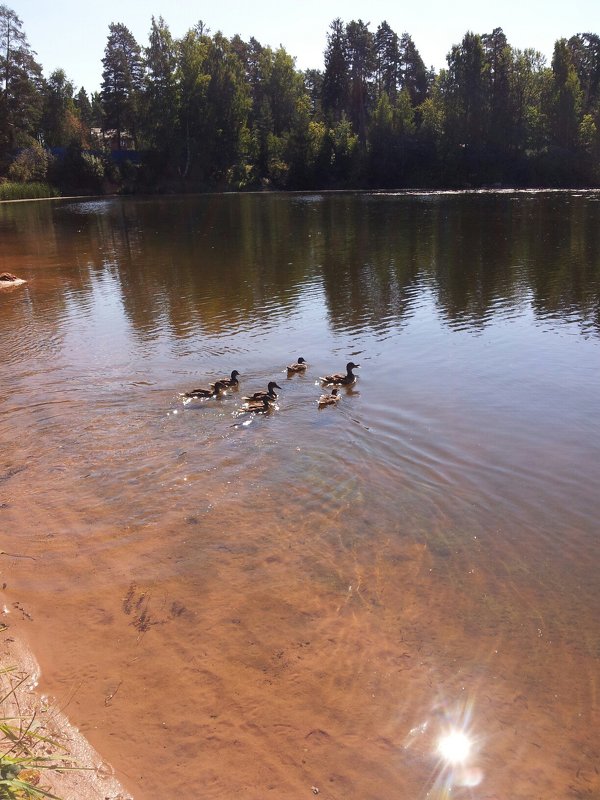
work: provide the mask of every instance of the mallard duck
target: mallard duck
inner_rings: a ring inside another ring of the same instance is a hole
[[[268,412],[271,408],[269,396],[266,396],[259,400],[255,400],[247,402],[239,411],[239,413],[259,413]]]
[[[217,397],[229,387],[222,381],[218,381],[214,384],[211,384],[211,388],[196,388],[181,395],[184,399],[196,399]]]
[[[319,398],[318,403],[318,408],[323,408],[329,405],[334,405],[340,400],[340,396],[338,393],[338,389],[334,388],[330,394],[324,394]]]
[[[351,385],[356,381],[356,377],[351,370],[361,367],[359,365],[349,361],[346,366],[346,374],[339,373],[326,376],[319,379],[323,385],[334,385],[347,386]]]
[[[307,368],[308,365],[303,357],[299,357],[296,363],[287,366],[287,373],[293,373],[304,372]]]
[[[273,390],[282,388],[276,382],[272,381],[268,383],[267,391],[258,391],[249,396],[243,397],[242,399],[249,402],[258,401],[262,401],[266,397],[271,402],[277,398],[277,393]]]
[[[215,383],[210,384],[211,389],[215,387],[216,383],[221,383],[228,387],[237,387],[239,384],[238,376],[241,374],[236,370],[232,370],[230,378],[222,378]]]

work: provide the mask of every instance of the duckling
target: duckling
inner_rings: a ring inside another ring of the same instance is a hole
[[[236,370],[232,370],[230,378],[222,378],[216,383],[221,383],[228,387],[238,387],[239,383],[238,376],[241,374]],[[216,384],[211,382],[210,387],[214,388]]]
[[[349,361],[346,366],[346,375],[339,373],[330,375],[320,378],[321,383],[325,385],[330,385],[347,386],[351,385],[356,381],[356,377],[351,370],[361,367],[359,365]]]
[[[319,398],[318,403],[318,408],[323,408],[329,405],[334,405],[340,400],[340,396],[338,393],[338,389],[334,388],[330,394],[324,394]]]
[[[262,401],[266,396],[271,403],[276,399],[278,395],[274,390],[282,388],[276,382],[272,381],[268,383],[267,391],[258,391],[249,396],[241,398],[245,401],[251,402],[256,401]]]
[[[303,357],[299,357],[296,363],[287,366],[287,373],[295,373],[304,372],[307,368],[308,365]]]
[[[217,397],[228,388],[224,381],[218,381],[214,384],[211,384],[211,388],[196,388],[181,395],[185,399],[196,399]]]
[[[262,399],[258,400],[249,401],[240,409],[238,413],[265,413],[269,411],[271,407],[269,398],[266,394]]]

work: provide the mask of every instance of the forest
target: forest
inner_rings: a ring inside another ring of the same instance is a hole
[[[139,44],[125,25],[112,22],[107,33],[100,90],[87,94],[59,68],[45,78],[18,16],[6,6],[0,5],[0,198],[12,190],[26,197],[35,193],[182,192],[186,191],[522,187],[575,187],[600,185],[600,36],[584,32],[556,41],[550,65],[537,50],[512,48],[501,28],[482,34],[467,32],[460,43],[450,46],[446,67],[436,72],[425,65],[409,33],[396,33],[384,20],[374,30],[361,20],[333,20],[324,36],[324,68],[300,71],[284,47],[273,49],[252,38],[248,41],[213,32],[200,21],[180,39],[174,38],[165,19],[152,17],[147,43]]]

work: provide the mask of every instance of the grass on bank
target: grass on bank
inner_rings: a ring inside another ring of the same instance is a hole
[[[7,181],[5,182],[0,182],[0,201],[5,200],[11,200],[34,199],[56,197],[60,196],[60,192],[55,188],[48,184],[39,182],[25,183],[19,183]]]
[[[45,798],[60,799],[42,786],[44,771],[62,771],[79,768],[69,759],[66,748],[45,734],[45,727],[37,712],[22,713],[19,698],[19,690],[29,679],[29,675],[16,675],[13,668],[0,669],[1,686],[0,693],[0,800],[38,800]]]

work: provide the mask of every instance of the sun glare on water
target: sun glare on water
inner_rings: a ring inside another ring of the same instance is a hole
[[[464,764],[471,752],[471,742],[466,734],[457,730],[453,730],[439,739],[438,746],[438,753],[449,763],[455,765]]]

